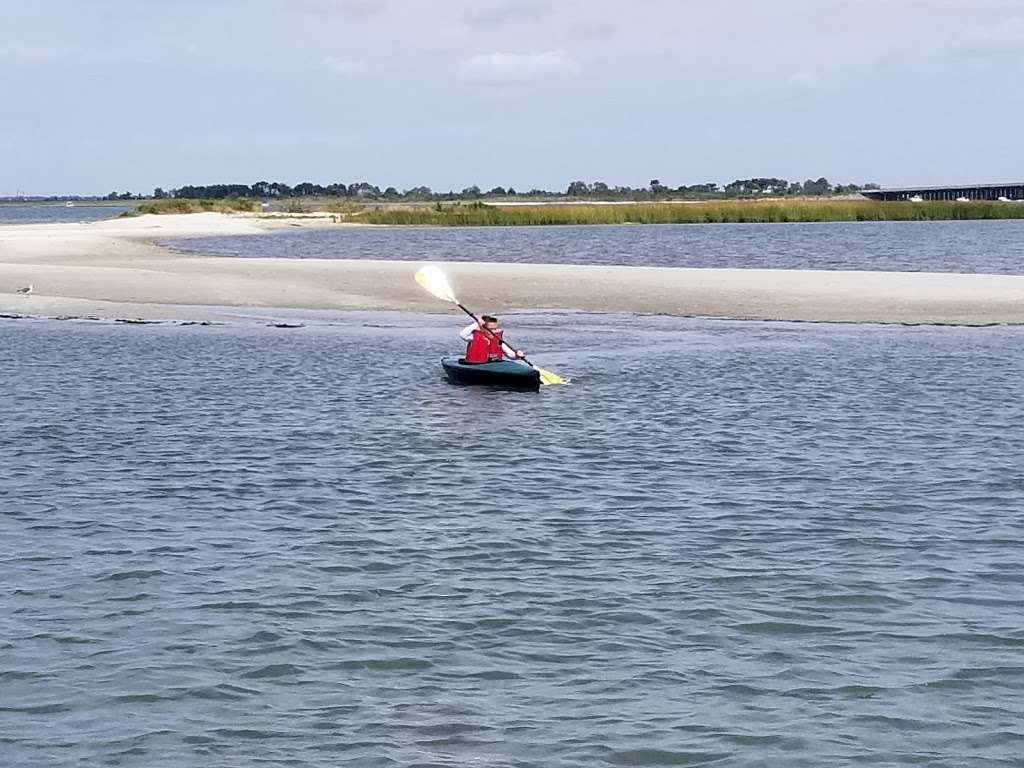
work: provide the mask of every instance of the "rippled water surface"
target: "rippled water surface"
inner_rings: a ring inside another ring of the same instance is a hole
[[[134,206],[100,205],[79,204],[69,208],[61,204],[32,204],[30,205],[0,205],[0,224],[26,224],[60,222],[79,222],[113,218],[129,210]]]
[[[586,315],[519,315],[506,323],[544,365],[577,378],[572,387],[523,394],[448,386],[436,360],[450,349],[459,322],[449,316],[341,315],[335,325],[293,329],[94,325],[25,320],[0,322],[0,749],[3,766],[354,766],[837,765],[1019,766],[1024,749],[1024,393],[1021,331],[750,324]]]
[[[1024,274],[1024,220],[1000,221],[906,222],[815,224],[571,226],[473,228],[345,228],[285,231],[265,236],[210,237],[172,241],[174,248],[229,256],[256,257],[466,261],[662,266],[953,272]]]

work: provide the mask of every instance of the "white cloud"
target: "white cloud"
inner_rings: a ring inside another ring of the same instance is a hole
[[[1012,17],[999,24],[983,27],[976,26],[968,29],[961,39],[952,46],[953,53],[972,58],[982,58],[1019,55],[1024,52],[1024,18]]]
[[[0,42],[0,61],[17,65],[40,66],[56,61],[60,56],[60,49],[53,47],[17,42]]]
[[[322,66],[336,75],[342,77],[359,77],[367,74],[367,66],[365,62],[360,60],[340,60],[333,56],[328,56],[322,61]]]
[[[556,75],[572,74],[579,71],[579,64],[563,49],[556,49],[547,51],[524,53],[498,52],[476,55],[463,61],[460,68],[461,74],[470,79],[507,81],[533,79]]]
[[[805,71],[800,71],[792,74],[788,79],[788,83],[792,88],[807,89],[812,89],[819,85],[819,79],[815,74]]]
[[[292,0],[291,6],[296,7],[300,10],[329,17],[356,18],[368,18],[376,16],[386,15],[390,9],[388,0]]]
[[[472,5],[464,15],[464,21],[471,26],[478,27],[500,27],[506,24],[525,21],[538,21],[548,10],[536,0],[502,0],[493,4],[479,3]]]
[[[368,17],[386,13],[389,9],[387,0],[340,0],[340,7],[343,12],[352,16],[363,17]]]

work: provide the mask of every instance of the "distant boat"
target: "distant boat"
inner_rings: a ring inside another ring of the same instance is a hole
[[[1009,198],[1004,196],[997,197],[999,202],[1011,202],[1013,201]]]
[[[919,195],[915,195],[908,198],[909,202],[917,203],[921,203],[924,202],[923,197]]]
[[[956,202],[970,202],[970,198],[961,196],[961,197],[956,198]]]
[[[65,208],[73,208],[75,207],[75,203],[71,201],[67,201],[65,204]]]

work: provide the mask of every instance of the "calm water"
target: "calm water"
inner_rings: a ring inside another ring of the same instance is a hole
[[[781,268],[994,273],[1024,274],[1024,220],[1004,221],[738,225],[574,226],[483,228],[346,228],[286,231],[265,236],[215,237],[173,241],[172,245],[179,249],[233,256],[260,257],[519,262],[702,267]]]
[[[62,204],[0,205],[0,225],[9,224],[26,224],[60,222],[74,222],[91,221],[116,217],[126,211],[131,210],[135,206],[107,205],[90,205],[81,203],[69,209]]]
[[[576,385],[535,394],[454,388],[442,383],[436,358],[453,349],[457,317],[341,315],[337,325],[296,329],[95,325],[26,320],[0,322],[0,657],[0,737],[4,766],[362,766],[839,765],[1020,766],[1024,747],[1024,355],[1024,331],[752,324],[586,315],[509,317],[511,331],[550,368],[576,376]]]

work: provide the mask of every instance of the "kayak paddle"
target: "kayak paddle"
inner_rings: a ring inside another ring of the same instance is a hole
[[[456,298],[447,278],[441,269],[435,265],[424,265],[415,275],[416,282],[434,296],[440,299],[454,304],[480,325],[479,319]],[[552,372],[539,368],[524,357],[523,362],[539,372],[542,384],[548,385],[563,384],[569,384],[568,380]]]

